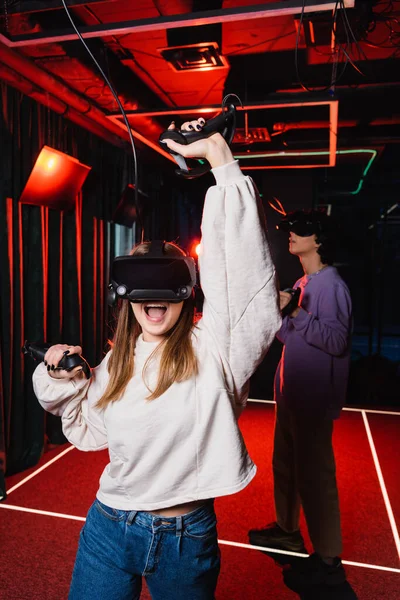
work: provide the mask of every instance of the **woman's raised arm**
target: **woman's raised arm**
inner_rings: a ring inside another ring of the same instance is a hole
[[[265,219],[259,195],[251,178],[244,176],[222,136],[217,134],[184,147],[169,141],[170,148],[186,157],[204,157],[210,162],[217,184],[208,190],[205,201],[202,223],[202,250],[199,259],[201,284],[205,297],[201,327],[206,330],[228,365],[239,397],[246,386],[247,381],[263,358],[281,325],[281,318],[275,272],[267,237]]]

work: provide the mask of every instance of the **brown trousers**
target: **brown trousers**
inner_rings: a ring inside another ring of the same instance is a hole
[[[312,415],[296,414],[282,406],[277,406],[276,413],[273,460],[274,490],[276,519],[281,528],[290,533],[299,529],[300,506],[302,506],[314,551],[323,556],[333,557],[341,554],[342,548],[339,503],[336,479],[336,469],[332,443],[333,421]]]

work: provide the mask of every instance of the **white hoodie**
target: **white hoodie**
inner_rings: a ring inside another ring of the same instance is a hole
[[[202,318],[194,329],[192,341],[199,365],[198,375],[187,381],[173,384],[163,395],[152,401],[145,400],[149,392],[143,381],[142,372],[145,361],[158,344],[138,339],[135,351],[135,372],[122,398],[101,411],[94,407],[108,383],[107,365],[110,354],[95,368],[91,379],[60,380],[51,378],[42,362],[33,375],[34,391],[45,410],[62,416],[63,431],[69,441],[79,449],[89,451],[109,448],[110,461],[101,477],[97,497],[101,502],[116,509],[151,511],[197,500],[232,494],[244,488],[255,475],[256,468],[248,454],[236,420],[247,400],[248,380],[267,351],[281,323],[274,269],[255,187],[251,179],[243,175],[236,161],[212,170],[218,184],[208,189],[203,213],[200,267],[201,283],[205,298]],[[152,387],[157,379],[158,359],[154,359],[146,371],[146,382]]]

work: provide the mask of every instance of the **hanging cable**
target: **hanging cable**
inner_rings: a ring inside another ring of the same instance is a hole
[[[134,184],[134,191],[135,203],[140,229],[141,227],[141,242],[144,242],[144,230],[141,211],[138,198],[138,168],[136,148],[127,116],[118,96],[113,86],[104,72],[102,68],[81,35],[74,21],[66,4],[65,0],[61,0],[67,15],[73,28],[89,55],[101,74],[109,88],[119,108],[124,120],[125,125],[127,129],[132,149],[134,162],[134,174],[133,178]]]
[[[330,84],[322,88],[311,88],[302,82],[299,70],[298,58],[300,38],[301,32],[303,25],[305,12],[306,0],[303,0],[299,23],[296,34],[295,49],[295,66],[296,74],[298,82],[302,88],[306,91],[311,92],[324,92],[330,90],[334,84],[338,82],[341,77],[342,77],[347,66],[347,61],[346,59],[344,67],[338,77],[334,76],[335,65],[333,65],[332,71],[332,75]],[[334,15],[333,19],[335,25],[336,19],[339,0],[337,0],[334,11]],[[330,57],[333,57],[332,53]],[[335,26],[333,24],[332,28]]]
[[[344,0],[339,0],[342,17],[344,17],[344,21],[347,26],[347,30],[349,31],[358,50],[360,54],[363,58],[364,60],[368,60],[368,59],[361,47],[356,37],[349,21],[346,8],[344,2]]]
[[[298,60],[299,48],[301,31],[303,27],[305,11],[306,0],[303,0],[299,23],[296,34],[295,49],[295,67],[297,79],[302,88],[306,91],[313,92],[323,92],[334,89],[335,85],[341,80],[349,63],[359,74],[364,75],[359,67],[356,66],[354,60],[350,57],[351,44],[355,42],[359,55],[359,59],[368,59],[360,46],[352,29],[347,14],[347,10],[343,0],[337,0],[335,6],[333,13],[333,19],[331,31],[332,39],[332,51],[329,53],[323,53],[314,48],[317,53],[328,56],[329,60],[333,60],[332,69],[331,80],[330,84],[324,87],[312,88],[303,83],[300,76]],[[338,42],[336,33],[337,25],[337,17],[340,14],[346,38],[345,45]],[[338,67],[341,54],[343,59],[343,67],[338,75]]]

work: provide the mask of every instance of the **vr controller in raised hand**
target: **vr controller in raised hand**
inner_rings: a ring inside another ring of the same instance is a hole
[[[235,133],[236,117],[236,108],[232,103],[224,107],[221,114],[207,122],[202,118],[184,123],[179,131],[173,123],[159,138],[160,145],[174,157],[180,168],[176,173],[187,178],[195,178],[207,173],[211,169],[233,160],[229,147]],[[202,160],[193,169],[188,165],[187,159],[195,158]],[[218,155],[224,150],[227,156],[222,161]]]
[[[62,344],[51,345],[47,343],[42,344],[34,343],[26,341],[22,350],[23,353],[29,355],[35,360],[40,361],[44,361],[51,376],[57,379],[70,379],[83,372],[88,380],[91,375],[91,370],[89,365],[86,360],[81,356],[82,348],[79,346],[73,346]]]

